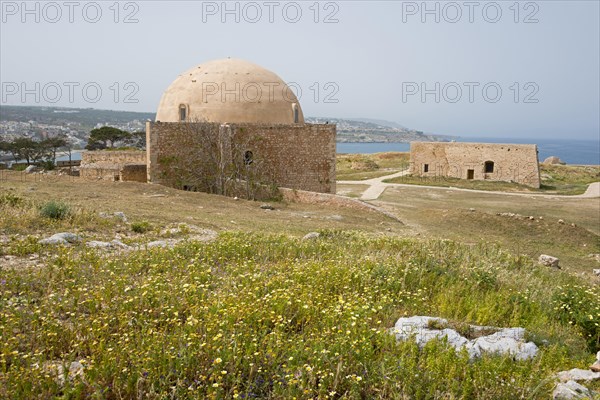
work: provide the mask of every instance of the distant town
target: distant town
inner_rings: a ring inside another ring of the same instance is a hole
[[[91,130],[107,126],[114,127],[132,133],[144,131],[146,120],[154,120],[154,113],[127,112],[107,110],[63,108],[58,107],[14,106],[1,105],[0,110],[0,141],[10,142],[18,138],[28,138],[34,140],[42,140],[59,136],[64,137],[74,150],[85,148]],[[394,122],[362,119],[351,120],[338,118],[316,117],[306,117],[306,123],[324,123],[337,124],[337,141],[343,143],[355,142],[360,143],[378,142],[383,143],[398,143],[414,141],[450,141],[454,137],[441,135],[427,134],[420,131],[406,128]]]

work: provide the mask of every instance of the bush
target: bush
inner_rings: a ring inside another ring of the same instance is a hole
[[[16,195],[9,193],[7,193],[0,196],[0,206],[4,206],[5,205],[11,207],[18,207],[24,205],[25,201],[23,198]]]
[[[41,208],[40,212],[42,216],[48,218],[52,219],[61,220],[66,218],[71,215],[71,207],[67,204],[63,202],[59,201],[51,201],[44,204]]]
[[[554,305],[554,310],[559,318],[564,323],[568,323],[579,328],[583,337],[585,338],[589,351],[594,353],[600,350],[600,304],[598,301],[600,294],[600,290],[584,286],[574,285],[567,285],[554,295],[553,301]]]
[[[51,171],[55,169],[56,167],[54,161],[50,160],[45,160],[47,161],[40,162],[39,165],[41,167],[45,170],[47,171]]]
[[[146,221],[143,221],[139,222],[135,222],[131,224],[131,228],[134,232],[142,234],[150,230],[151,229],[151,225]]]

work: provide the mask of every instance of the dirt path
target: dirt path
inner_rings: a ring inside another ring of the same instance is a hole
[[[404,187],[445,190],[462,191],[474,193],[481,193],[507,195],[514,196],[526,196],[540,198],[596,198],[600,197],[600,182],[591,183],[588,187],[585,193],[578,195],[539,194],[537,193],[526,193],[495,191],[480,190],[450,187],[407,184],[387,183],[382,181],[401,176],[407,175],[410,170],[405,170],[396,173],[366,180],[356,181],[338,181],[337,184],[360,185],[366,185],[370,186],[362,193],[360,199],[365,201],[378,199],[381,194],[389,187]]]

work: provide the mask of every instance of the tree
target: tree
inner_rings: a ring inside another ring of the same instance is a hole
[[[127,144],[133,147],[141,149],[145,149],[146,147],[146,132],[144,131],[137,131],[131,133],[129,139],[127,140]]]
[[[9,143],[9,151],[13,156],[16,161],[23,159],[30,165],[34,161],[39,158],[39,154],[40,146],[39,144],[40,143],[28,138],[18,138]]]
[[[54,164],[56,161],[56,154],[59,149],[67,146],[67,141],[65,136],[61,135],[43,140],[40,144],[41,147],[48,152],[52,156],[51,158]]]
[[[103,127],[91,130],[90,132],[90,136],[88,140],[88,144],[86,147],[87,150],[99,150],[109,148],[107,147],[113,148],[116,142],[128,139],[131,137],[131,133],[116,128],[107,126],[103,126]]]
[[[0,140],[0,152],[4,152],[5,153],[10,152],[10,143],[2,140]]]

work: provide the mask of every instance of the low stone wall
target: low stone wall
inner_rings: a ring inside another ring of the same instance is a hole
[[[72,160],[70,161],[67,160],[63,161],[56,161],[56,166],[59,167],[64,167],[77,166],[81,165],[81,160]]]
[[[131,181],[147,183],[147,171],[146,164],[127,164],[122,167],[119,172],[119,177],[121,181]]]
[[[115,181],[119,180],[119,167],[101,164],[89,164],[87,165],[82,165],[79,170],[79,176],[85,179],[94,180],[102,180]]]
[[[122,151],[101,150],[97,151],[88,151],[82,152],[82,158],[81,165],[98,163],[119,164],[146,164],[146,152],[142,150],[128,150]]]
[[[82,153],[82,159],[80,169],[80,175],[82,178],[107,180],[114,181],[130,181],[147,182],[146,163],[146,152],[141,150],[114,151],[106,150],[99,151],[87,151]]]

